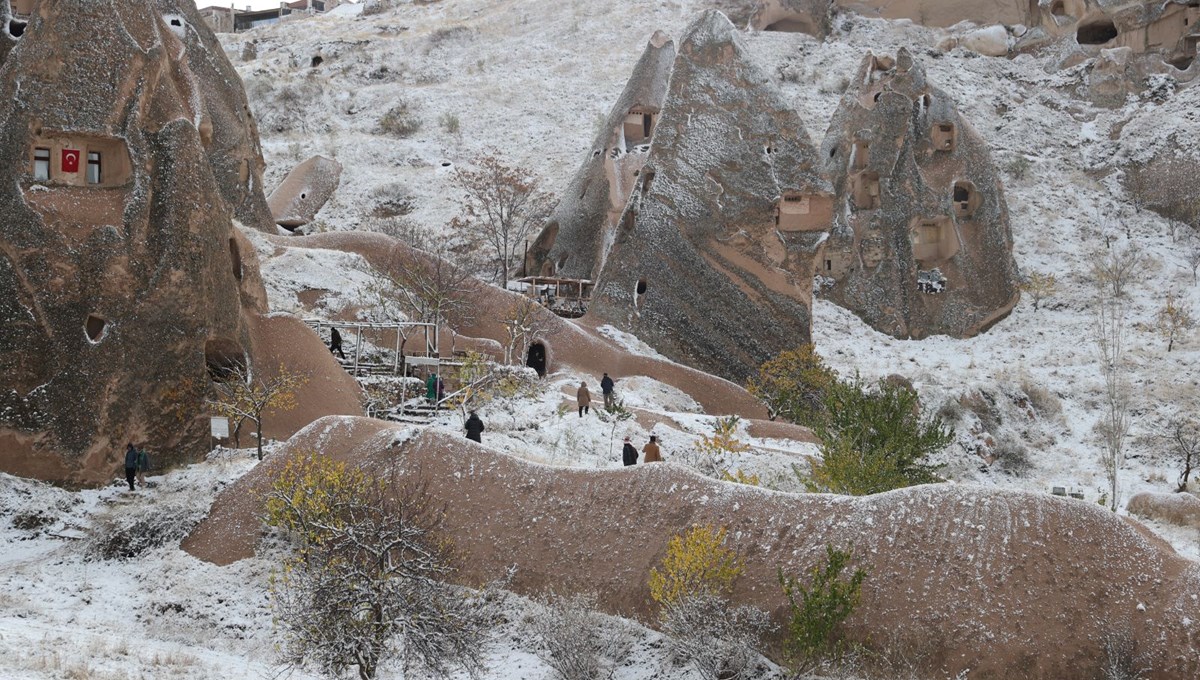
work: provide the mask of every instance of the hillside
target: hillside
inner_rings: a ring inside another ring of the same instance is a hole
[[[737,545],[760,559],[738,595],[769,608],[781,603],[767,555],[799,568],[829,540],[851,542],[869,553],[880,580],[870,583],[865,604],[872,619],[851,622],[864,638],[886,628],[894,645],[912,647],[911,664],[979,670],[979,677],[1027,671],[1027,677],[1062,677],[1109,628],[1128,626],[1171,651],[1174,672],[1195,658],[1194,610],[1200,543],[1196,528],[1130,517],[1124,506],[1136,492],[1173,492],[1179,470],[1163,437],[1167,418],[1200,409],[1200,342],[1192,330],[1168,353],[1154,321],[1168,293],[1200,313],[1200,291],[1188,257],[1200,247],[1200,232],[1145,209],[1121,187],[1123,167],[1156,153],[1167,136],[1194,144],[1200,86],[1128,99],[1120,108],[1101,108],[1084,99],[1085,68],[1056,69],[1058,54],[996,58],[936,45],[968,27],[941,29],[838,13],[824,42],[799,33],[747,32],[742,37],[758,67],[772,75],[817,147],[862,56],[908,48],[986,142],[1004,179],[1018,269],[1055,275],[1059,290],[1035,310],[1027,295],[1004,320],[974,339],[895,340],[818,295],[811,329],[817,351],[843,378],[901,376],[913,382],[927,411],[943,414],[956,427],[957,441],[936,459],[949,483],[854,500],[805,493],[799,476],[819,450],[807,430],[770,421],[738,386],[669,361],[637,338],[612,327],[565,321],[553,329],[556,365],[530,393],[483,408],[485,447],[461,446],[462,413],[442,412],[421,434],[395,424],[346,418],[323,419],[291,442],[273,442],[262,466],[249,450],[214,449],[204,461],[152,476],[150,488],[130,493],[119,483],[80,492],[0,475],[0,676],[14,680],[273,677],[279,674],[266,583],[285,546],[262,535],[252,491],[287,454],[322,446],[351,462],[375,462],[384,442],[410,445],[445,494],[464,498],[455,518],[488,517],[455,537],[477,557],[465,575],[484,579],[512,561],[523,566],[487,651],[487,679],[553,678],[526,626],[540,606],[528,598],[561,576],[578,590],[603,589],[612,627],[627,628],[633,651],[616,678],[682,680],[696,677],[670,661],[663,636],[650,628],[641,575],[660,555],[665,532],[747,511]],[[302,237],[242,231],[256,250],[271,314],[344,321],[372,317],[369,271],[383,260],[382,237],[352,233],[377,230],[389,209],[442,240],[459,207],[451,176],[484,151],[531,170],[552,193],[565,192],[651,35],[658,29],[677,39],[693,18],[716,3],[704,0],[444,0],[407,3],[364,17],[361,5],[218,37],[243,82],[262,138],[268,194],[295,165],[318,153],[342,163],[341,186]],[[1133,401],[1116,515],[1101,509],[1109,487],[1100,455],[1103,383],[1095,342],[1095,254],[1136,246],[1144,255],[1126,304]],[[728,461],[730,469],[758,476],[766,490],[710,480],[718,471],[694,449],[717,415],[740,414],[737,435],[751,450]],[[587,380],[597,403],[600,372],[611,371],[634,418],[615,427],[574,411],[577,384]],[[660,438],[670,466],[622,471],[619,450],[625,435],[641,446],[651,434]],[[486,314],[459,341],[485,344],[499,332]],[[379,122],[393,109],[408,116],[407,134],[383,131]],[[917,658],[919,642],[955,653],[952,659]],[[508,299],[489,288],[475,299],[487,311]],[[1083,500],[1051,498],[1054,486],[1082,493]],[[321,405],[285,419],[291,431]],[[782,671],[763,661],[760,678],[782,677]],[[163,545],[136,545],[137,536],[161,536]],[[898,663],[893,678],[915,677]],[[382,678],[412,677],[390,668]],[[197,525],[187,550],[178,544]]]

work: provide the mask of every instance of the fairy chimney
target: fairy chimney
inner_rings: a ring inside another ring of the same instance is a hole
[[[818,162],[801,121],[766,75],[751,63],[732,24],[720,13],[710,9],[690,26],[681,42],[647,161],[638,174],[636,188],[622,215],[611,245],[601,244],[600,275],[589,313],[594,318],[628,330],[671,359],[735,380],[745,379],[768,357],[810,339],[813,257],[831,226],[833,201],[831,185],[819,175]]]
[[[833,117],[821,150],[827,176],[832,178],[838,196],[836,224],[818,262],[822,295],[856,313],[875,329],[900,338],[921,338],[939,333],[964,338],[981,332],[1011,312],[1019,296],[1008,213],[1003,188],[985,142],[962,117],[950,97],[927,82],[924,69],[902,48],[894,59],[868,54]]]
[[[262,177],[265,166],[256,123],[251,112],[241,80],[209,26],[201,17],[193,0],[155,0],[155,6],[171,31],[185,47],[183,56],[196,81],[200,102],[199,121],[196,126],[220,193],[233,212],[233,217],[245,225],[270,233],[277,233],[265,197]]]
[[[651,37],[625,88],[594,141],[588,157],[577,172],[542,232],[530,247],[524,269],[525,275],[552,275],[581,279],[596,279],[616,234],[618,225],[649,155],[654,133],[658,125],[675,55],[674,42],[660,30]]]
[[[148,445],[162,464],[194,459],[209,447],[208,422],[200,407],[210,379],[245,361],[251,345],[246,312],[261,311],[265,298],[248,244],[231,223],[231,212],[204,141],[205,89],[189,52],[205,46],[179,36],[178,27],[149,0],[41,0],[20,40],[0,66],[0,172],[13,180],[0,187],[0,349],[0,470],[71,483],[99,483],[111,477],[126,442]]]

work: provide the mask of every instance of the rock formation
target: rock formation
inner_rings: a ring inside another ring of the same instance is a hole
[[[205,119],[218,120],[205,108],[206,90],[192,60],[224,59],[222,52],[188,53],[203,44],[179,38],[197,27],[172,24],[190,12],[161,14],[150,0],[43,0],[0,70],[0,175],[14,179],[0,188],[0,344],[0,470],[62,481],[93,484],[107,479],[118,466],[125,442],[145,443],[160,466],[194,458],[209,448],[207,419],[201,405],[210,381],[231,365],[249,363],[253,340],[249,319],[266,306],[253,250],[231,223],[231,210],[205,143]],[[238,81],[208,91],[215,97]]]
[[[1128,119],[1112,129],[1112,156],[1097,159],[1108,171],[1117,173],[1135,203],[1200,230],[1200,196],[1195,189],[1196,178],[1200,176],[1200,138],[1196,134],[1194,122],[1197,109],[1200,105],[1200,88],[1190,87],[1179,91],[1158,106],[1145,107],[1132,113]]]
[[[916,23],[929,26],[948,27],[963,21],[970,21],[979,25],[994,24],[1014,24],[1023,23],[1028,13],[1029,0],[836,0],[836,6],[840,9],[851,10],[863,16],[890,19],[908,19]]]
[[[1018,49],[1032,49],[1062,40],[1071,40],[1082,48],[1084,57],[1095,56],[1099,48],[1128,47],[1136,54],[1154,53],[1179,70],[1187,69],[1195,59],[1197,44],[1200,40],[1200,5],[1193,0],[1040,0],[1032,7],[1025,23],[1031,27],[1018,45]]]
[[[227,58],[221,45],[191,0],[155,0],[155,5],[171,30],[185,46],[184,55],[199,87],[198,92],[201,102],[198,130],[221,195],[233,211],[233,216],[243,224],[270,233],[276,232],[265,198],[262,176],[265,166],[256,123],[250,110],[240,77]]]
[[[661,30],[652,36],[630,79],[595,140],[589,157],[574,177],[541,234],[530,247],[525,273],[529,275],[552,275],[581,279],[593,279],[598,276],[614,240],[619,222],[648,157],[653,135],[659,121],[669,79],[676,54],[674,43]]]
[[[283,181],[270,195],[267,202],[275,223],[290,230],[310,223],[339,186],[342,165],[335,160],[321,156],[314,156],[299,164],[290,171]]]
[[[829,31],[829,16],[833,0],[709,0],[704,4],[723,13],[736,27],[762,31],[793,32],[808,34],[823,39]]]
[[[1116,631],[1129,635],[1147,665],[1145,678],[1191,680],[1200,674],[1195,602],[1200,595],[1200,569],[1142,527],[1090,503],[1040,494],[947,484],[918,486],[866,497],[779,493],[705,478],[672,463],[603,470],[572,470],[528,463],[443,432],[357,418],[319,420],[218,496],[206,520],[183,542],[183,549],[200,558],[224,565],[255,554],[264,491],[288,462],[318,447],[324,455],[379,477],[424,483],[434,505],[446,509],[443,526],[459,555],[460,581],[476,585],[498,578],[517,565],[510,589],[520,593],[596,591],[602,608],[651,623],[656,615],[646,577],[662,558],[671,537],[695,525],[728,526],[727,546],[745,557],[745,569],[733,590],[734,601],[766,609],[781,626],[787,613],[776,570],[798,575],[821,563],[827,545],[853,550],[855,564],[868,570],[860,603],[846,625],[847,638],[885,655],[917,650],[917,677],[953,678],[969,668],[971,677],[1020,680],[1101,677],[1104,641]]]
[[[1018,301],[1017,274],[1003,188],[984,142],[959,114],[951,98],[927,82],[924,69],[902,48],[895,59],[867,55],[834,116],[821,149],[827,175],[832,178],[838,197],[836,226],[820,257],[822,295],[855,312],[875,329],[902,338],[920,338],[939,333],[963,338],[980,332],[1006,315]]]
[[[749,62],[732,24],[720,13],[711,10],[690,25],[676,58],[660,116],[654,122],[649,154],[612,239],[604,232],[586,240],[578,236],[555,252],[553,232],[538,240],[545,255],[529,263],[529,271],[543,271],[548,260],[552,270],[598,280],[588,315],[630,331],[672,359],[735,380],[742,380],[766,359],[785,348],[809,341],[813,256],[830,225],[833,200],[830,185],[818,175],[815,154],[797,114],[791,110],[769,78]],[[564,270],[557,267],[558,251],[567,254]],[[590,224],[609,224],[592,216]]]

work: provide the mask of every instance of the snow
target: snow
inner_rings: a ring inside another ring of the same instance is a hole
[[[1161,104],[1133,99],[1120,109],[1099,109],[1073,95],[1083,82],[1079,68],[1053,73],[1054,55],[987,58],[961,49],[942,55],[931,50],[947,33],[910,24],[837,16],[830,41],[772,32],[745,35],[749,49],[800,113],[814,141],[822,139],[844,82],[868,49],[883,54],[910,45],[935,85],[949,93],[990,146],[999,168],[1023,157],[1030,165],[1023,180],[1004,173],[1019,268],[1055,274],[1060,290],[1037,310],[1024,299],[1010,316],[976,339],[899,340],[875,332],[850,313],[820,298],[814,305],[814,339],[819,352],[839,373],[871,380],[898,373],[912,380],[929,412],[961,397],[984,393],[997,398],[999,421],[988,429],[979,414],[965,410],[955,422],[960,441],[940,459],[952,481],[1046,493],[1055,485],[1083,491],[1092,504],[1106,488],[1097,435],[1102,381],[1090,335],[1096,295],[1088,264],[1092,252],[1137,243],[1151,260],[1145,279],[1130,290],[1128,333],[1135,395],[1128,461],[1121,471],[1121,502],[1140,491],[1170,491],[1176,472],[1158,435],[1160,421],[1179,407],[1195,411],[1200,343],[1188,336],[1170,354],[1150,326],[1166,292],[1200,310],[1200,293],[1184,261],[1188,230],[1135,206],[1112,175],[1125,164],[1150,158],[1168,141],[1195,152],[1199,87],[1181,90]],[[273,188],[297,161],[318,153],[337,158],[345,167],[340,189],[317,216],[320,229],[355,229],[368,225],[376,189],[399,186],[414,200],[411,218],[438,231],[457,211],[449,172],[487,147],[497,147],[508,161],[534,168],[552,190],[564,190],[652,31],[661,27],[675,37],[704,4],[695,0],[621,4],[576,0],[547,4],[448,0],[432,4],[405,4],[377,16],[361,16],[362,4],[344,5],[327,14],[220,37],[230,55],[256,40],[259,58],[236,65],[249,90],[268,162],[265,184]],[[255,465],[251,452],[218,450],[202,463],[149,479],[157,486],[131,493],[117,486],[72,492],[1,475],[0,484],[0,676],[13,679],[162,677],[213,678],[274,676],[273,635],[265,588],[277,552],[222,568],[198,561],[169,544],[127,561],[88,561],[88,539],[114,515],[183,506],[203,512],[219,490]],[[586,379],[599,406],[598,377],[565,370],[544,380],[535,398],[484,408],[489,447],[546,465],[607,469],[620,467],[620,440],[629,435],[640,447],[651,433],[660,436],[667,460],[684,460],[713,423],[690,396],[648,377],[618,377],[618,392],[637,417],[615,427],[575,412],[574,389]],[[247,230],[257,249],[272,311],[305,312],[296,292],[321,289],[320,314],[358,313],[369,280],[357,255],[277,247]],[[793,468],[819,452],[813,444],[750,437],[742,426],[738,436],[752,448],[727,463],[782,491],[800,490]],[[549,678],[519,624],[529,604],[514,598],[508,624],[496,631],[487,678]],[[659,634],[638,628],[638,644],[619,678],[683,677],[666,663]],[[1028,448],[1032,470],[1018,476],[974,453],[989,439],[1014,441]],[[416,108],[424,124],[415,135],[400,140],[377,134],[377,119],[402,98]],[[1186,557],[1200,557],[1197,529],[1145,522]],[[1019,404],[1028,386],[1044,388],[1061,403],[1061,414],[1049,415]],[[655,355],[644,343],[610,326],[599,332],[634,353]],[[42,512],[51,520],[45,526],[20,530],[13,522]],[[460,414],[446,412],[431,427],[460,432]],[[448,113],[460,117],[460,132],[450,134],[437,121]],[[289,89],[305,98],[303,107],[284,106],[279,95]],[[310,69],[310,56],[320,53],[325,62]]]

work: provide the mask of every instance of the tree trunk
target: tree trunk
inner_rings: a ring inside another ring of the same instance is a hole
[[[262,423],[261,419],[255,419],[257,447],[257,461],[263,461],[263,442]]]

